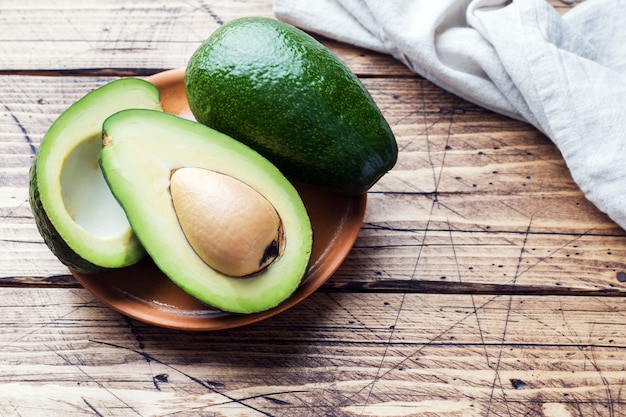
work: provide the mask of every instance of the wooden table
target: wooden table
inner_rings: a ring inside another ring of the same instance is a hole
[[[370,191],[364,226],[352,251],[340,270],[318,291],[296,307],[258,324],[216,332],[187,332],[165,329],[133,320],[113,311],[81,287],[41,242],[29,206],[27,172],[43,134],[63,109],[92,89],[120,76],[144,76],[185,65],[193,50],[221,24],[243,15],[272,16],[271,0],[229,1],[64,1],[1,0],[0,15],[0,416],[295,416],[626,416],[626,297],[626,241],[623,231],[587,201],[572,180],[558,149],[529,125],[497,115],[457,98],[412,73],[391,58],[322,38],[364,81],[396,133],[401,151],[397,166]],[[562,13],[578,2],[550,0]]]

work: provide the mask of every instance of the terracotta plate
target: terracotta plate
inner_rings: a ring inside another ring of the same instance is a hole
[[[341,264],[353,246],[362,225],[366,203],[366,194],[354,197],[341,196],[311,187],[297,186],[313,223],[314,243],[310,267],[299,289],[287,300],[279,306],[269,311],[249,315],[229,314],[211,308],[201,303],[178,288],[147,259],[134,266],[110,273],[93,275],[82,274],[72,271],[76,279],[100,300],[115,310],[137,320],[163,327],[186,330],[214,330],[237,327],[266,319],[293,306],[307,297],[328,280]],[[157,74],[147,78],[161,90],[164,111],[192,119],[184,91],[183,79],[184,69],[177,69]]]

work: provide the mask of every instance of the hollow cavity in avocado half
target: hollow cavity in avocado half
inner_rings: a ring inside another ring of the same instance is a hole
[[[57,118],[45,135],[30,170],[30,203],[38,229],[48,247],[64,264],[82,273],[95,273],[134,264],[144,256],[145,252],[133,233],[122,209],[111,193],[105,182],[98,164],[98,155],[101,148],[102,123],[109,116],[123,109],[136,108],[161,109],[159,90],[149,82],[140,79],[128,78],[114,81],[92,91],[72,105]]]
[[[312,245],[312,230],[307,212],[297,191],[275,166],[251,148],[206,126],[170,114],[147,110],[126,110],[109,117],[103,124],[103,148],[100,154],[100,164],[109,187],[122,206],[135,233],[159,269],[186,292],[201,301],[224,311],[239,313],[255,313],[275,307],[291,295],[298,286],[308,267]]]

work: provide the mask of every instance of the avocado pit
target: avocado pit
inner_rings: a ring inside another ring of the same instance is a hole
[[[283,244],[283,231],[281,219],[274,207],[265,197],[252,187],[233,177],[214,171],[202,168],[186,167],[173,170],[170,180],[170,191],[173,205],[180,225],[187,240],[196,253],[207,265],[228,276],[243,277],[256,274],[262,271],[280,256]]]

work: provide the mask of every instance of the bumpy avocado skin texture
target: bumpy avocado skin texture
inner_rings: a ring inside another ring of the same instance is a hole
[[[238,19],[219,28],[194,53],[187,65],[185,76],[185,87],[191,110],[198,121],[247,144],[272,161],[284,174],[293,179],[352,195],[365,192],[396,164],[398,148],[393,132],[369,93],[356,76],[331,52],[308,34],[288,24],[272,19],[255,17]]]
[[[296,290],[307,270],[312,248],[312,230],[307,211],[297,191],[275,166],[249,147],[207,126],[166,113],[147,110],[125,110],[110,117],[103,123],[104,146],[100,154],[100,164],[106,180],[115,196],[122,206],[135,233],[158,268],[184,291],[204,303],[224,311],[235,313],[254,313],[270,309],[280,304]],[[188,167],[202,168],[230,176],[252,187],[269,201],[281,218],[284,236],[281,254],[271,265],[255,275],[243,277],[232,277],[215,270],[205,263],[189,244],[177,217],[169,190],[171,174],[177,169]]]

